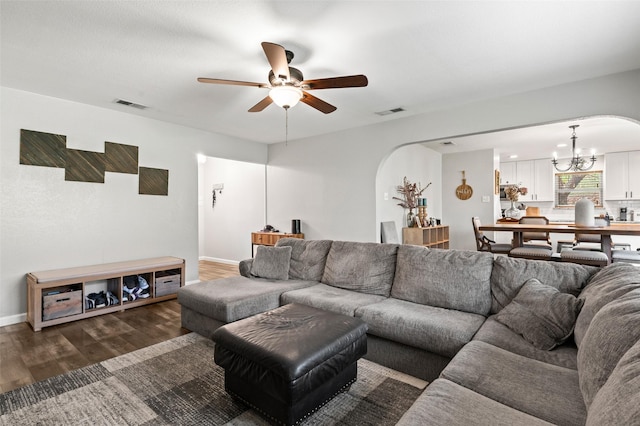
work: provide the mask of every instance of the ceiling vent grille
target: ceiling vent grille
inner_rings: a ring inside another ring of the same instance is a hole
[[[148,107],[144,105],[121,99],[116,99],[114,102],[118,104],[142,110],[147,109]]]
[[[397,108],[395,108],[383,111],[376,112],[375,114],[382,116],[390,115],[393,114],[405,111],[403,108],[399,107]]]

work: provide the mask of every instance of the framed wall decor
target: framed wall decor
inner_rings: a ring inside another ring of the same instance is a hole
[[[500,194],[500,171],[496,169],[494,172],[494,194],[496,195]]]

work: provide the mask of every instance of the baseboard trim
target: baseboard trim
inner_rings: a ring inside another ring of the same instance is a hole
[[[27,317],[25,312],[21,314],[12,315],[10,316],[0,317],[0,327],[17,324],[21,323],[26,321]]]
[[[221,263],[234,265],[238,265],[240,263],[239,261],[224,259],[211,257],[203,256],[202,256],[198,259],[201,260],[215,262]]]

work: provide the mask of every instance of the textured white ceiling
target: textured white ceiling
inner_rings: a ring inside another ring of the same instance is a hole
[[[316,91],[312,93],[339,108],[327,116],[301,103],[289,112],[289,140],[374,123],[489,98],[640,68],[640,1],[177,1],[1,1],[1,85],[267,143],[284,141],[285,111],[273,105],[258,114],[246,111],[267,94],[266,90],[250,87],[209,85],[196,82],[196,77],[205,77],[265,82],[270,69],[260,45],[263,40],[277,43],[296,53],[291,65],[303,71],[305,78],[322,78],[363,73],[369,77],[369,87]],[[112,103],[116,97],[149,106],[144,112]],[[382,118],[374,112],[402,106],[407,111]]]

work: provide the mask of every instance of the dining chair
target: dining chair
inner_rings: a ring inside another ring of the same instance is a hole
[[[561,250],[560,257],[561,261],[596,266],[606,266],[609,262],[608,256],[602,252],[601,234],[587,234],[576,232],[574,235],[573,247]],[[608,221],[604,218],[596,217],[594,220],[594,226],[598,227],[608,225]]]
[[[479,217],[472,217],[472,223],[474,231],[476,241],[477,251],[483,251],[490,252],[496,254],[508,254],[512,248],[512,244],[501,243],[497,243],[484,235],[482,231],[480,231],[481,222]]]
[[[586,234],[576,233],[574,237],[573,248],[577,250],[581,250],[602,251],[601,240],[601,236],[598,234]],[[626,243],[616,243],[612,240],[612,250],[630,250],[630,244]],[[606,219],[601,217],[596,217],[594,220],[594,226],[599,227],[609,225],[610,222]]]
[[[546,261],[557,260],[557,259],[553,257],[553,252],[551,248],[541,244],[536,245],[531,245],[520,247],[513,248],[509,253],[509,257],[517,258],[521,258],[535,260],[542,260]]]
[[[394,221],[388,221],[384,222],[381,222],[381,243],[392,243],[396,244],[400,243],[396,226]]]
[[[626,263],[630,263],[640,265],[640,251],[624,250],[616,250],[612,252],[612,262],[617,263],[623,262]]]
[[[576,250],[581,250],[602,251],[601,240],[601,235],[597,234],[587,234],[576,232],[574,236],[573,246],[572,248]],[[604,218],[596,217],[594,220],[594,226],[599,227],[608,225],[607,220]]]
[[[534,248],[538,245],[543,246],[547,246],[550,250],[552,247],[552,245],[549,234],[548,232],[523,232],[523,242],[534,242],[541,241],[545,244],[528,245],[534,247]],[[544,216],[525,216],[519,219],[519,224],[527,224],[531,225],[535,224],[540,225],[545,225],[549,224],[549,220]]]
[[[576,263],[585,265],[598,266],[602,267],[609,264],[609,258],[605,253],[601,251],[583,250],[567,248],[562,250],[560,254],[560,261],[565,262]]]
[[[523,232],[522,234],[524,243],[528,242],[531,244],[525,244],[521,247],[517,247],[511,250],[509,254],[510,257],[537,260],[556,260],[553,256],[552,247],[548,232]],[[540,216],[524,216],[519,221],[520,224],[540,224],[545,225],[549,223],[548,217]],[[543,244],[537,243],[530,243],[533,241],[543,241]]]

